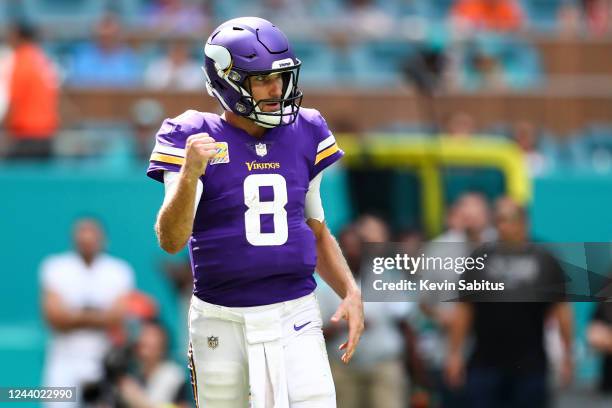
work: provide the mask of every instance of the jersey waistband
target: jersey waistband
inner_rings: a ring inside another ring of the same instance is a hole
[[[194,309],[202,313],[208,317],[231,321],[242,324],[244,323],[244,315],[246,314],[274,310],[278,310],[281,316],[288,314],[306,303],[316,301],[315,293],[311,292],[310,294],[291,300],[268,305],[245,307],[229,307],[217,305],[203,301],[194,295],[191,300],[191,304]]]

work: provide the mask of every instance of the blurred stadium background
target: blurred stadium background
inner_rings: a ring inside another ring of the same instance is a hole
[[[49,332],[40,312],[39,264],[44,257],[71,248],[70,227],[79,216],[97,216],[105,226],[109,252],[128,261],[135,270],[137,288],[155,300],[162,320],[170,330],[172,357],[184,364],[184,319],[181,295],[169,277],[188,256],[169,257],[158,248],[152,228],[162,197],[162,187],[146,178],[145,171],[155,132],[162,120],[187,110],[218,111],[217,103],[206,95],[200,69],[203,44],[209,32],[221,21],[243,15],[255,15],[270,19],[287,33],[303,65],[300,82],[305,94],[303,105],[320,109],[348,155],[343,164],[327,172],[322,186],[328,224],[336,234],[363,213],[381,215],[393,233],[418,232],[428,240],[443,231],[447,209],[463,192],[482,192],[490,201],[507,194],[528,205],[533,236],[544,242],[611,241],[612,191],[612,2],[604,0],[508,0],[516,14],[474,15],[451,0],[16,0],[1,0],[0,23],[6,41],[11,21],[26,21],[37,29],[40,45],[57,72],[59,126],[49,125],[50,157],[41,159],[22,151],[16,156],[11,144],[20,137],[10,126],[9,42],[3,42],[0,61],[1,112],[6,116],[0,144],[0,244],[5,282],[0,287],[0,385],[39,386]],[[593,304],[575,303],[575,332],[576,380],[572,390],[561,393],[561,401],[589,401],[589,392],[599,375],[598,357],[585,341],[585,329],[592,315]],[[25,112],[36,122],[37,112]]]

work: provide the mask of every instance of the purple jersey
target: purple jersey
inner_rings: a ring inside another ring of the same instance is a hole
[[[229,124],[217,115],[190,110],[175,118],[165,120],[156,137],[156,142],[147,174],[158,181],[163,181],[163,171],[179,171],[184,159],[186,138],[193,134],[206,132],[217,141],[217,154],[210,160],[205,173],[201,178],[204,188],[196,213],[192,234],[189,240],[189,250],[194,280],[194,295],[207,302],[230,307],[258,306],[290,300],[309,294],[316,286],[313,276],[316,260],[316,248],[314,236],[304,219],[305,197],[310,181],[324,169],[344,156],[318,110],[301,108],[297,119],[293,124],[270,129],[259,139]]]

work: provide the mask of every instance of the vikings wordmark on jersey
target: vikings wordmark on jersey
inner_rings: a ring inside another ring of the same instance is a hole
[[[204,186],[204,192],[197,208],[189,248],[195,285],[194,294],[205,302],[232,307],[255,306],[292,300],[311,293],[316,286],[313,276],[316,260],[316,249],[314,236],[304,220],[304,202],[309,183],[317,174],[343,156],[319,111],[301,108],[294,123],[269,129],[255,144],[252,135],[229,124],[218,115],[190,110],[175,118],[166,120],[158,133],[147,174],[158,181],[163,181],[163,171],[179,171],[184,161],[186,139],[193,134],[206,132],[218,142],[218,152],[201,178]]]

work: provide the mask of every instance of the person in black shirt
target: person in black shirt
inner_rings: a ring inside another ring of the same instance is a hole
[[[469,406],[487,408],[506,408],[547,407],[550,401],[548,386],[548,365],[544,344],[544,328],[546,319],[553,317],[558,320],[565,351],[562,368],[562,383],[569,383],[573,367],[570,351],[572,350],[572,319],[570,306],[563,302],[564,274],[559,264],[552,255],[543,249],[527,242],[528,230],[525,209],[508,198],[502,198],[495,205],[495,220],[500,242],[485,245],[473,253],[473,257],[486,255],[485,267],[479,271],[475,269],[466,272],[462,278],[467,282],[478,282],[487,281],[504,284],[504,290],[462,292],[462,298],[476,301],[459,303],[449,333],[449,350],[445,370],[446,378],[450,386],[459,387],[464,385]],[[464,345],[470,332],[474,339],[474,347],[466,367],[464,355]]]
[[[595,313],[589,326],[587,336],[589,344],[598,351],[603,354],[603,362],[599,388],[602,393],[612,396],[612,303],[608,302],[598,303]]]

